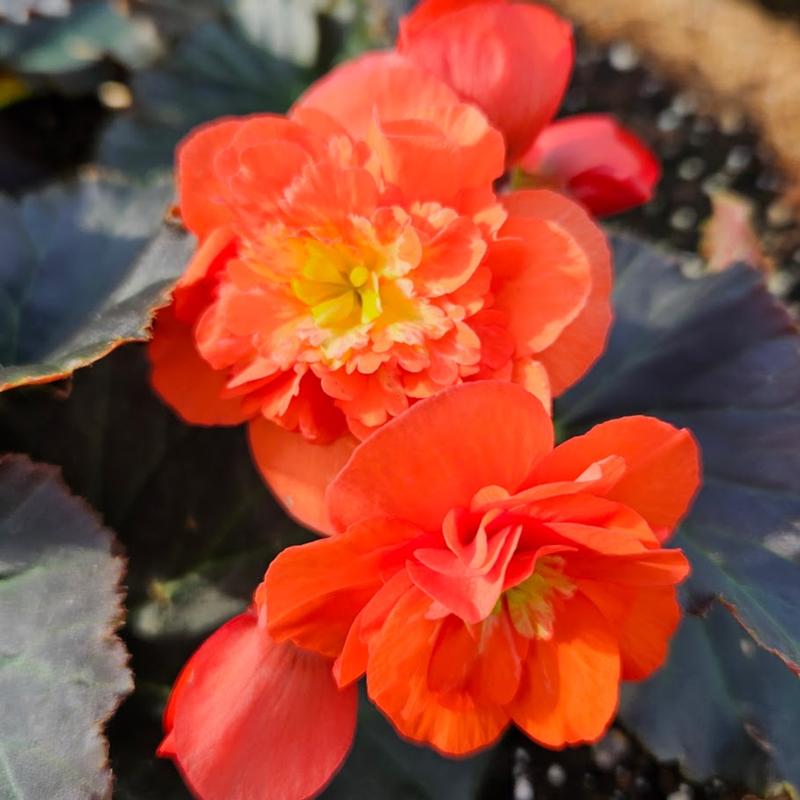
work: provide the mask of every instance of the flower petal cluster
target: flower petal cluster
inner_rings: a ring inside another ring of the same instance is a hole
[[[298,505],[285,471],[286,460],[330,462],[338,468],[355,443],[420,400],[462,382],[490,379],[516,382],[547,403],[584,373],[602,350],[610,321],[610,270],[608,249],[602,232],[576,203],[548,190],[524,190],[498,196],[492,183],[505,172],[504,139],[474,106],[461,102],[445,84],[394,54],[376,54],[350,64],[344,72],[350,106],[339,97],[341,76],[312,88],[288,118],[266,115],[218,121],[196,131],[179,147],[178,172],[181,217],[201,244],[175,291],[172,306],[160,315],[150,350],[155,388],[189,423],[230,425],[250,420],[254,452],[267,480],[288,506]],[[301,521],[319,528],[327,527],[318,510]],[[325,454],[309,444],[328,446]]]
[[[266,572],[268,626],[272,636],[337,660],[333,669],[341,686],[366,673],[369,695],[404,735],[455,756],[469,753],[494,741],[512,720],[535,741],[555,747],[595,740],[607,727],[617,706],[619,679],[642,679],[661,664],[680,615],[674,588],[689,572],[683,553],[661,546],[687,507],[698,486],[698,453],[691,434],[649,417],[630,417],[604,423],[554,449],[551,418],[534,397],[513,385],[490,382],[457,387],[419,405],[362,444],[329,486],[326,503],[338,535],[282,552]]]
[[[502,0],[423,0],[402,22],[397,48],[348,61],[311,86],[287,114],[221,119],[190,133],[178,151],[179,212],[199,247],[156,326],[150,349],[154,388],[188,423],[248,426],[252,454],[267,483],[292,515],[324,538],[283,551],[271,564],[248,609],[214,633],[185,665],[167,705],[160,755],[173,759],[193,793],[206,800],[262,797],[301,800],[318,792],[343,763],[355,733],[356,682],[366,675],[367,694],[402,736],[455,757],[489,746],[512,723],[543,746],[558,747],[596,740],[609,725],[617,708],[620,680],[642,680],[661,665],[681,614],[675,591],[690,569],[681,551],[663,547],[700,486],[699,454],[691,433],[646,416],[613,420],[556,446],[550,401],[578,380],[602,352],[610,324],[611,261],[605,237],[588,213],[612,214],[648,199],[659,177],[658,163],[637,139],[606,116],[584,116],[553,122],[573,66],[570,26],[545,7]]]
[[[689,573],[681,551],[662,547],[699,487],[699,458],[692,435],[650,417],[629,417],[605,423],[554,448],[552,421],[540,402],[518,385],[492,381],[456,386],[420,403],[361,443],[327,489],[326,501],[336,534],[283,552],[271,564],[245,620],[261,643],[242,648],[218,631],[189,663],[191,679],[180,678],[172,698],[166,746],[202,797],[218,797],[196,765],[251,758],[254,735],[267,747],[287,703],[298,703],[293,725],[315,727],[320,713],[306,715],[308,676],[298,683],[295,666],[287,667],[280,700],[266,699],[276,680],[268,669],[256,680],[251,649],[260,646],[269,665],[279,652],[303,653],[321,703],[343,708],[358,678],[366,673],[368,696],[407,738],[428,744],[447,755],[465,755],[492,743],[512,721],[531,738],[553,748],[597,739],[610,723],[617,705],[619,681],[643,679],[662,663],[680,614],[674,587]],[[338,765],[354,731],[350,717],[340,710],[329,717],[327,766]],[[278,796],[300,797],[281,792],[283,769],[268,777]],[[287,760],[300,757],[286,744],[282,753]],[[251,766],[263,780],[267,767]],[[334,677],[342,696],[335,702]]]

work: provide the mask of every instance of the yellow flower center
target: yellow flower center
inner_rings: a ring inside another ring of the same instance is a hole
[[[323,328],[345,329],[360,324],[368,324],[380,317],[384,309],[380,281],[376,268],[376,258],[362,258],[344,245],[328,244],[312,241],[301,244],[302,265],[299,276],[291,280],[291,287],[295,296],[308,306],[315,322]]]
[[[564,559],[557,556],[547,556],[537,561],[534,573],[530,577],[505,593],[505,599],[511,621],[518,633],[525,638],[551,639],[553,634],[554,614],[553,600],[557,594],[567,599],[575,593],[575,586],[563,573]]]

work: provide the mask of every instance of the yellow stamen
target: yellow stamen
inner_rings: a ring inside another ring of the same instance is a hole
[[[538,561],[534,573],[526,580],[506,592],[505,596],[508,610],[512,624],[520,635],[531,639],[535,638],[549,640],[553,636],[554,613],[553,601],[555,593],[567,599],[575,593],[575,586],[563,573],[564,559],[557,556],[547,556]]]
[[[311,311],[313,318],[318,325],[325,326],[330,326],[339,324],[343,322],[349,317],[353,310],[355,305],[354,291],[348,290],[338,296],[312,306]]]
[[[356,266],[349,272],[349,280],[353,287],[358,288],[362,287],[366,283],[370,276],[370,274],[366,267],[362,266]]]

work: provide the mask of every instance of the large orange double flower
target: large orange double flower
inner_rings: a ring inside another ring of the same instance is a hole
[[[263,783],[263,796],[298,798],[317,790],[343,759],[353,733],[353,682],[366,673],[368,695],[403,735],[451,755],[463,755],[492,743],[512,721],[535,740],[551,747],[596,740],[610,723],[617,705],[619,681],[643,679],[661,664],[680,615],[674,586],[689,572],[684,554],[661,546],[686,510],[699,484],[698,452],[690,433],[646,416],[610,421],[554,448],[552,422],[540,402],[518,385],[478,381],[449,389],[418,404],[363,442],[329,486],[325,502],[336,533],[328,538],[286,550],[270,565],[252,610],[216,633],[189,663],[170,703],[166,748],[203,798],[224,797],[226,778],[239,785],[242,797]]]
[[[517,382],[548,405],[551,398],[578,379],[602,351],[610,321],[609,253],[602,233],[578,205],[550,191],[521,191],[498,197],[493,184],[505,171],[504,139],[476,107],[462,102],[444,83],[395,54],[376,54],[360,60],[346,80],[349,102],[342,101],[339,79],[313,87],[288,118],[269,115],[219,121],[196,131],[181,146],[178,157],[180,214],[201,245],[175,291],[173,305],[159,316],[151,349],[154,387],[189,423],[232,424],[251,420],[251,442],[265,477],[290,509],[305,508],[304,523],[325,529],[321,499],[325,483],[363,437],[423,398],[468,380],[491,379]],[[316,505],[305,502],[299,491],[317,497]]]

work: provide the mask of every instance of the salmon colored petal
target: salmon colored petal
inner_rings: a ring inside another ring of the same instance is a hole
[[[395,520],[373,519],[353,525],[346,533],[284,550],[270,565],[265,578],[270,633],[278,641],[290,639],[300,646],[335,658],[340,653],[349,629],[356,617],[389,578],[402,568],[411,551],[409,546],[422,534],[419,529]]]
[[[621,587],[598,582],[581,581],[579,585],[580,591],[587,596],[616,629],[619,641],[623,680],[641,680],[647,678],[666,661],[670,641],[680,622],[682,612],[673,586],[663,586],[638,590],[630,587]]]
[[[385,516],[409,521],[428,531],[438,530],[448,510],[457,506],[468,507],[473,495],[484,486],[495,485],[514,491],[528,472],[552,447],[552,422],[538,400],[516,385],[497,382],[476,382],[455,387],[416,404],[373,434],[354,451],[349,461],[327,489],[326,500],[330,520],[338,531],[354,522],[374,516]]]
[[[389,718],[400,734],[414,741],[428,744],[446,755],[457,756],[469,754],[490,744],[498,738],[508,724],[508,714],[499,705],[477,702],[467,687],[454,688],[455,675],[445,690],[437,692],[430,684],[429,672],[434,646],[444,622],[427,618],[431,601],[416,588],[412,588],[401,599],[387,618],[380,632],[371,642],[367,674],[368,695]],[[433,675],[434,685],[444,686],[445,675]],[[465,681],[467,676],[462,670],[458,673]],[[457,670],[459,663],[450,663]]]
[[[604,351],[612,317],[610,297],[612,280],[611,257],[606,237],[597,225],[580,206],[562,195],[546,190],[527,190],[515,192],[503,198],[503,203],[511,217],[525,217],[552,221],[571,236],[574,242],[583,252],[591,268],[591,289],[580,313],[560,334],[552,344],[537,355],[537,359],[546,367],[550,379],[552,395],[557,396],[581,377]]]
[[[533,177],[566,192],[587,207],[592,214],[600,216],[619,213],[649,201],[661,174],[659,162],[646,146],[635,136],[624,128],[612,117],[605,115],[579,115],[560,120],[545,128],[519,163],[519,168]]]
[[[524,663],[521,690],[509,708],[514,722],[534,740],[549,747],[560,748],[568,745],[597,741],[611,723],[617,706],[620,675],[620,658],[618,641],[612,626],[590,601],[578,594],[560,605],[556,613],[553,638],[549,640],[535,640]]]
[[[187,423],[198,425],[236,425],[245,421],[252,415],[245,410],[239,398],[222,399],[227,380],[226,372],[213,370],[197,351],[192,327],[175,319],[174,310],[171,305],[158,313],[154,326],[153,337],[147,349],[152,368],[151,379],[153,387],[162,399]]]
[[[416,66],[399,54],[392,52],[372,52],[348,61],[334,69],[310,87],[294,105],[291,114],[300,109],[315,109],[326,113],[335,120],[351,135],[358,139],[364,139],[375,117],[384,122],[403,120],[436,120],[436,111],[459,102],[457,96],[445,83]]]
[[[247,427],[251,451],[254,461],[270,489],[288,513],[303,525],[323,534],[329,534],[333,532],[324,503],[325,489],[347,461],[358,442],[352,435],[346,435],[328,444],[316,444],[306,439],[302,433],[290,431],[259,416]]]
[[[525,654],[527,642],[516,635],[506,613],[490,615],[481,625],[469,627],[456,617],[451,616],[442,621],[429,662],[427,679],[429,688],[436,692],[457,691],[466,688],[477,703],[488,707],[505,705],[511,701],[517,692],[521,678],[522,660],[521,656]]]
[[[481,656],[476,662],[469,680],[470,691],[478,703],[505,705],[509,703],[516,694],[521,680],[523,659],[527,652],[529,641],[517,635],[506,613],[492,615],[484,621],[480,629],[480,640]]]
[[[492,543],[495,551],[482,563],[475,565],[465,563],[462,557],[442,548],[418,549],[413,560],[409,561],[406,568],[413,582],[431,598],[468,623],[477,623],[489,616],[496,605],[505,586],[507,570],[515,552],[522,529],[510,527],[495,536]]]
[[[406,571],[400,571],[390,578],[372,598],[357,616],[349,631],[341,652],[334,665],[334,676],[339,687],[348,685],[362,676],[367,669],[370,639],[379,632],[384,622],[395,606],[412,585]]]
[[[339,691],[333,680],[329,661],[288,644],[273,644],[253,610],[234,618],[210,637],[186,665],[187,674],[175,703],[173,720],[174,760],[193,792],[204,800],[246,800],[267,796],[276,800],[299,800],[317,793],[339,769],[352,743],[356,718],[357,695],[354,687]]]
[[[187,324],[193,324],[202,312],[207,304],[212,301],[212,293],[217,281],[213,280],[226,266],[229,260],[235,257],[236,249],[231,232],[221,227],[211,232],[195,253],[175,287],[173,294],[173,307],[176,318]]]
[[[585,253],[569,234],[551,222],[532,218],[520,219],[510,218],[501,231],[501,235],[518,237],[524,244],[523,260],[516,275],[500,282],[496,291],[496,308],[507,314],[509,330],[515,342],[517,357],[528,357],[539,353],[554,343],[567,326],[576,319],[583,309],[590,294],[592,278],[591,264]]]
[[[180,144],[177,151],[178,192],[181,216],[186,226],[201,239],[216,228],[225,226],[233,220],[230,208],[219,201],[225,190],[215,172],[214,166],[216,154],[230,144],[235,134],[245,122],[245,118],[223,118],[194,129]]]
[[[513,380],[538,399],[547,411],[552,415],[552,395],[550,377],[546,368],[542,363],[532,358],[520,358],[515,361],[513,367]]]
[[[380,162],[381,170],[387,181],[401,190],[407,202],[435,200],[443,203],[452,200],[459,192],[489,185],[504,172],[505,153],[503,140],[500,133],[489,126],[484,116],[474,107],[459,102],[441,109],[435,122],[412,119],[373,123],[368,134],[369,143]]]
[[[675,549],[652,550],[642,553],[614,555],[613,558],[599,558],[595,555],[573,554],[569,557],[567,571],[572,579],[606,581],[619,585],[644,588],[676,585],[688,576],[690,569],[689,563],[682,551]]]
[[[608,498],[626,504],[644,517],[663,543],[685,513],[700,484],[700,467],[698,446],[688,430],[676,428],[652,417],[632,416],[609,421],[596,426],[583,436],[575,437],[563,443],[538,465],[529,479],[530,484],[575,479],[590,464],[609,455],[618,455],[626,459],[626,474],[607,494]]]
[[[448,84],[465,100],[475,103],[506,138],[509,160],[513,162],[525,153],[539,133],[554,116],[565,91],[573,63],[573,45],[570,25],[545,7],[522,4],[471,3],[456,11],[439,16],[423,25],[406,25],[399,46],[404,55]]]
[[[400,30],[399,37],[401,44],[405,41],[412,38],[429,24],[449,13],[460,10],[469,5],[476,5],[503,4],[508,0],[423,0],[414,7],[413,11],[400,20]]]

